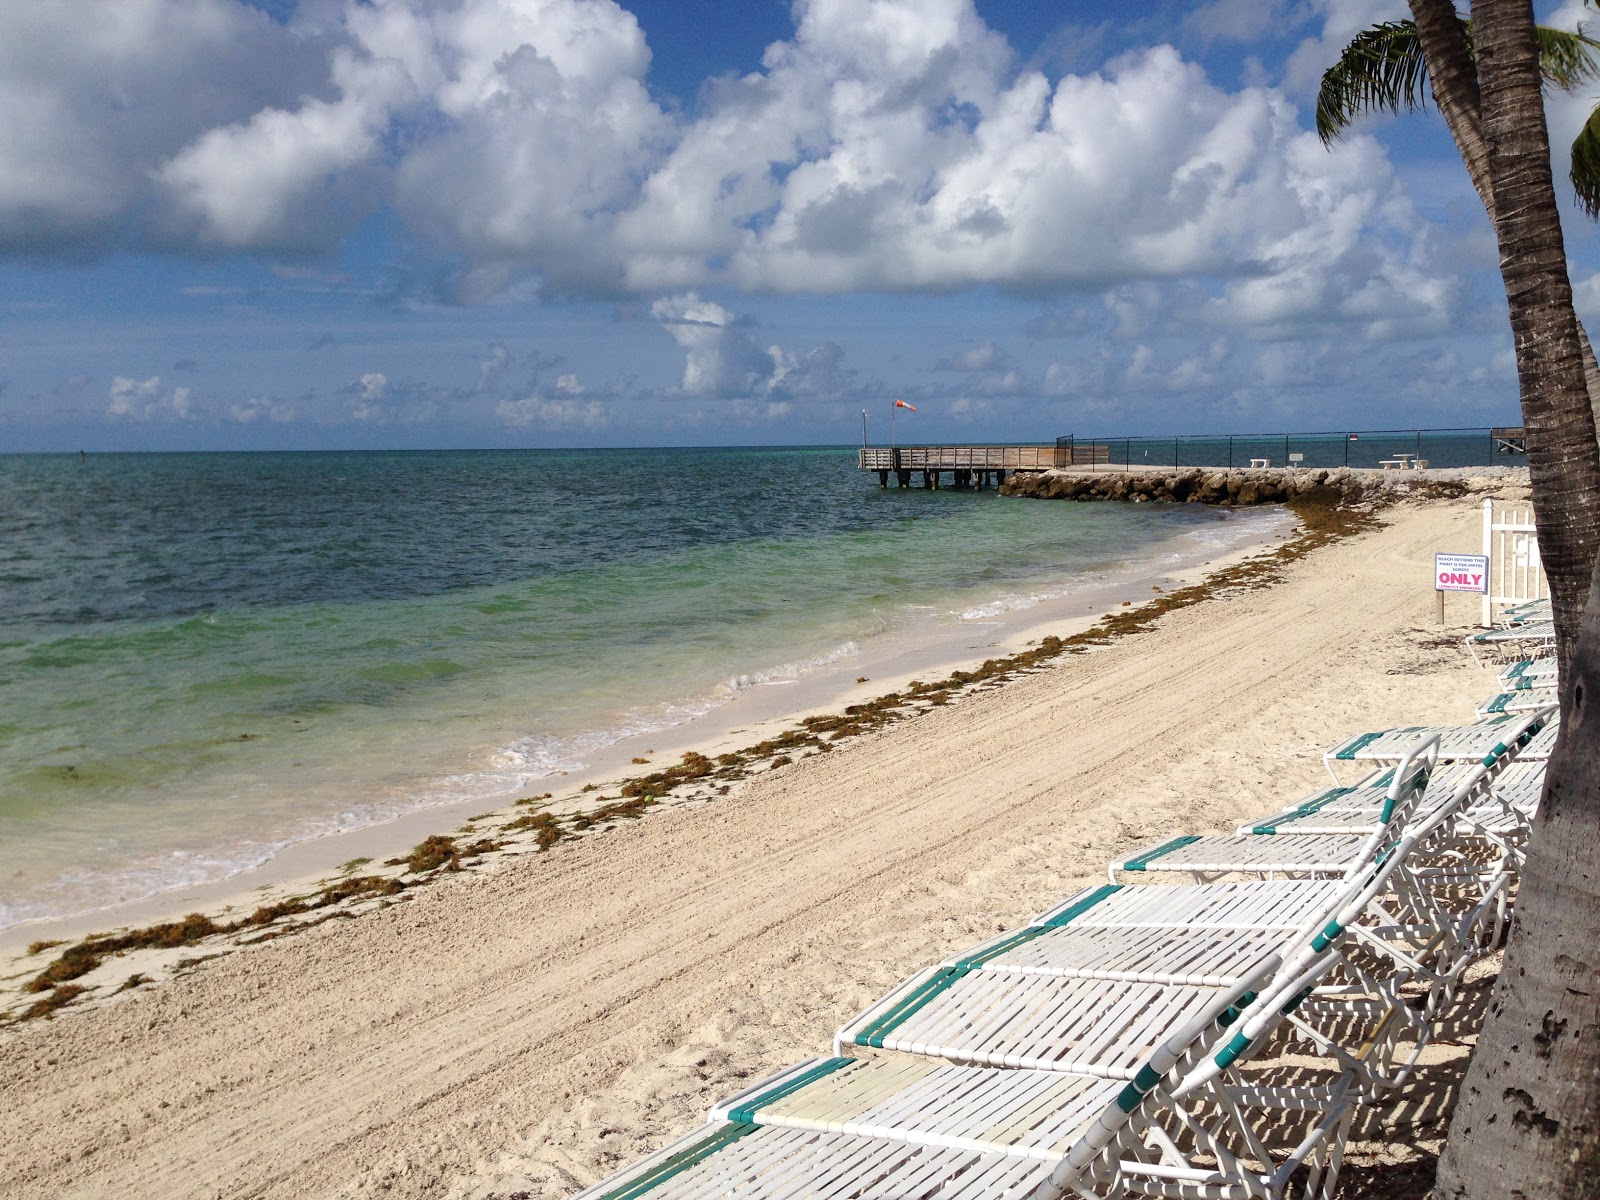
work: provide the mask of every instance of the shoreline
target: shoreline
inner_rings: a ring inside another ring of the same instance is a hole
[[[787,1064],[824,1051],[832,1030],[915,969],[1029,918],[1077,888],[1103,880],[1107,859],[1160,837],[1222,829],[1323,785],[1322,749],[1363,727],[1470,720],[1473,702],[1493,683],[1460,645],[1473,605],[1451,601],[1449,629],[1434,623],[1431,552],[1470,544],[1483,492],[1456,500],[1408,499],[1384,511],[1385,524],[1282,563],[1274,581],[1169,610],[1136,632],[977,687],[963,700],[852,738],[833,751],[752,776],[730,803],[664,805],[644,820],[446,877],[381,910],[253,946],[95,1007],[1,1030],[0,1082],[16,1099],[0,1116],[12,1163],[0,1195],[350,1197],[465,1200],[563,1197],[701,1122],[710,1103]]]
[[[228,913],[317,889],[353,859],[385,860],[405,853],[429,836],[445,834],[477,814],[508,814],[517,800],[531,792],[553,791],[551,811],[567,811],[584,805],[583,789],[636,771],[631,761],[647,755],[652,763],[666,764],[686,753],[723,754],[747,739],[753,743],[796,721],[897,690],[919,674],[943,674],[1015,652],[1048,633],[1072,634],[1129,601],[1139,604],[1155,586],[1176,587],[1275,545],[1293,531],[1295,520],[1281,505],[1269,510],[1252,510],[1248,519],[1260,527],[1238,546],[1218,552],[1202,547],[1174,551],[1151,563],[1130,564],[1128,574],[977,620],[962,620],[940,631],[928,646],[901,635],[788,680],[751,685],[701,714],[666,728],[622,737],[595,752],[586,766],[535,779],[521,788],[492,795],[420,805],[392,817],[294,840],[263,862],[213,880],[164,889],[143,897],[64,914],[34,917],[0,929],[0,982],[10,975],[20,951],[37,941],[72,940],[114,930],[176,920],[192,912]],[[1245,515],[1220,509],[1219,522]],[[1188,541],[1196,530],[1175,540]]]

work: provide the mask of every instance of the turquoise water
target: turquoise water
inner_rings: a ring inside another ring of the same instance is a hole
[[[1041,504],[949,491],[880,491],[847,451],[831,449],[45,456],[0,456],[0,928],[228,875],[298,840],[448,800],[497,797],[583,763],[620,737],[674,727],[760,684],[796,678],[896,638],[916,640],[982,616],[1075,590],[1200,539],[1226,540],[1216,512],[1143,506]]]

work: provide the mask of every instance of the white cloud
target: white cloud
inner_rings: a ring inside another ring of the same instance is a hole
[[[1212,0],[1190,12],[1184,19],[1185,26],[1205,40],[1240,42],[1255,41],[1282,29],[1297,17],[1282,0]]]
[[[161,378],[155,375],[143,380],[117,375],[108,391],[108,416],[146,421],[158,418],[188,420],[199,415],[191,399],[191,389],[183,386],[176,387],[165,396],[161,395]]]
[[[138,380],[128,377],[116,376],[108,392],[109,405],[108,412],[114,416],[145,416],[149,401],[158,391],[160,384],[160,376],[153,376],[144,380]]]
[[[581,401],[567,396],[547,397],[534,392],[521,398],[503,400],[496,406],[496,415],[505,425],[522,428],[538,425],[571,429],[600,429],[610,423],[607,407],[597,400]]]
[[[746,395],[764,387],[778,369],[772,354],[762,349],[736,322],[735,314],[716,302],[703,299],[695,292],[657,299],[651,306],[651,314],[687,353],[681,388],[688,395],[721,396]]]
[[[176,220],[191,225],[199,241],[223,246],[256,248],[313,244],[345,224],[338,209],[345,206],[359,213],[375,203],[359,176],[347,174],[371,164],[391,115],[412,94],[410,81],[394,63],[365,60],[340,47],[331,58],[331,75],[340,95],[333,102],[307,97],[296,109],[265,108],[245,122],[208,130],[155,170],[156,181],[173,195]]]
[[[383,372],[365,372],[357,380],[341,389],[342,394],[349,398],[349,414],[355,420],[363,423],[384,421],[391,413],[386,403],[390,390],[389,380]]]
[[[510,364],[510,356],[507,347],[500,343],[492,343],[489,348],[489,355],[479,363],[479,385],[480,389],[489,385],[491,381],[503,374]]]
[[[1314,95],[1324,71],[1335,63],[1345,48],[1357,33],[1381,22],[1411,20],[1411,14],[1405,0],[1310,0],[1310,9],[1324,21],[1320,34],[1302,41],[1288,59],[1284,74],[1284,82],[1287,89],[1298,96],[1308,98]]]
[[[282,424],[294,421],[296,414],[293,405],[283,401],[259,397],[252,397],[240,403],[229,406],[228,414],[235,423],[249,425],[263,420],[271,423]]]
[[[7,117],[0,125],[0,247],[29,254],[102,243],[120,236],[119,225],[152,199],[151,171],[198,133],[245,118],[267,105],[317,89],[328,46],[315,36],[296,37],[256,10],[229,0],[146,0],[93,6],[44,1],[0,6],[0,109]]]

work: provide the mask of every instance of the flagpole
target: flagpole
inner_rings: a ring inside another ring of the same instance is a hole
[[[897,442],[895,436],[895,419],[897,404],[891,402],[891,448],[897,447]]]
[[[868,445],[867,420],[867,410],[861,409],[863,441],[863,449],[866,449]]]

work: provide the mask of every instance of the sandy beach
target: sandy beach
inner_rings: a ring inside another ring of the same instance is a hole
[[[957,702],[752,778],[712,801],[671,806],[540,853],[511,854],[406,893],[398,903],[234,952],[93,1007],[0,1029],[0,1197],[561,1197],[699,1123],[711,1101],[796,1059],[825,1051],[835,1027],[913,970],[994,931],[1015,926],[1103,873],[1106,860],[1143,842],[1179,833],[1219,831],[1319,786],[1322,751],[1348,733],[1387,725],[1464,722],[1494,682],[1459,642],[1478,610],[1473,597],[1452,597],[1441,629],[1429,580],[1434,551],[1476,551],[1483,493],[1400,503],[1383,511],[1383,527],[1311,552],[1270,588],[1218,598],[1163,616],[1157,627],[961,697]]]

